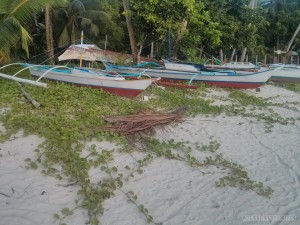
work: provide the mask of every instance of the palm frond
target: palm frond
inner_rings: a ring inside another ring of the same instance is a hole
[[[88,10],[97,10],[99,9],[100,11],[101,6],[101,2],[104,0],[81,0],[81,1],[84,5],[87,11]]]
[[[100,32],[99,27],[95,24],[91,24],[90,31],[90,33],[96,37],[98,36]]]
[[[70,43],[70,37],[67,26],[65,26],[63,30],[58,39],[58,47],[64,47],[68,44]]]
[[[100,20],[101,21],[106,21],[111,20],[111,16],[105,12],[101,11],[91,10],[85,10],[87,11],[83,11],[79,14],[83,17],[88,18],[94,21]]]
[[[85,7],[83,3],[79,0],[74,0],[73,2],[72,0],[71,7],[70,5],[72,11],[76,14],[79,14],[80,12],[85,10]]]
[[[10,50],[8,49],[0,49],[0,65],[3,64],[5,64],[9,62],[10,60]]]
[[[21,40],[22,48],[25,50],[27,57],[29,56],[28,43],[32,42],[32,39],[30,35],[24,27],[20,26],[21,36]]]
[[[3,19],[0,22],[0,34],[1,32],[0,39],[0,49],[9,48],[13,47],[13,43],[18,41],[20,38],[20,28],[18,23],[16,23],[15,19],[11,17]]]
[[[98,36],[100,31],[99,32],[99,27],[95,24],[94,24],[92,20],[87,18],[82,17],[81,20],[81,25],[84,29],[88,30],[88,32],[94,36]]]
[[[31,19],[33,13],[39,11],[47,5],[56,6],[63,6],[69,1],[65,0],[5,0],[1,0],[0,3],[0,54],[1,61],[6,58],[7,59],[12,49],[15,49],[21,39],[21,45],[28,57],[28,45],[32,40],[32,39],[29,33],[23,25]]]
[[[22,48],[24,49],[28,56],[28,43],[32,41],[32,39],[30,35],[26,30],[20,23],[18,20],[12,17],[10,17],[0,21],[0,31],[3,35],[0,36],[0,49],[6,49],[13,48],[17,42],[21,39]]]
[[[58,6],[62,6],[66,5],[67,1],[65,0],[38,0],[40,1],[32,0],[14,0],[8,1],[10,0],[3,0],[6,1],[7,14],[14,17],[22,22],[24,22],[28,21],[31,17],[33,12],[35,12],[41,10],[45,5]]]

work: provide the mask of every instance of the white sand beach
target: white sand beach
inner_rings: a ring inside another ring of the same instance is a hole
[[[283,118],[295,118],[295,123],[284,124],[276,123],[270,129],[266,128],[265,123],[254,118],[239,116],[228,116],[224,114],[216,116],[199,116],[188,118],[183,122],[177,125],[168,127],[166,132],[158,133],[157,138],[187,143],[191,148],[191,155],[201,162],[206,157],[221,153],[225,159],[241,164],[247,171],[250,179],[271,187],[274,192],[270,198],[258,194],[251,190],[242,190],[238,187],[216,187],[215,182],[230,172],[226,168],[211,166],[197,168],[183,161],[157,157],[147,163],[143,168],[143,173],[137,173],[131,178],[125,166],[136,167],[138,159],[143,159],[148,153],[139,151],[128,154],[113,150],[114,160],[109,164],[118,168],[118,172],[129,178],[115,194],[104,203],[104,213],[99,218],[101,225],[141,225],[148,224],[145,216],[134,203],[129,200],[124,193],[131,191],[137,196],[136,203],[145,207],[153,218],[153,224],[174,225],[217,225],[270,224],[274,225],[285,224],[296,225],[300,223],[300,94],[272,85],[266,85],[258,92],[251,90],[244,90],[249,94],[266,99],[277,104],[284,103],[286,107],[273,105],[272,109]],[[81,208],[76,208],[74,214],[60,220],[55,219],[53,215],[60,212],[63,208],[75,209],[78,187],[75,185],[68,185],[68,180],[60,180],[42,174],[43,167],[39,166],[36,170],[25,168],[29,164],[25,160],[29,158],[34,159],[36,155],[34,150],[42,143],[44,139],[34,135],[24,136],[21,130],[7,141],[0,144],[0,225],[51,225],[55,224],[84,225],[88,219],[87,212]],[[214,104],[220,105],[228,103],[226,99],[227,91],[220,89],[210,89],[207,97],[215,100]],[[92,141],[86,144],[87,148],[95,143],[97,151],[105,149],[118,149],[113,143]],[[91,182],[97,182],[105,176],[98,168],[92,168],[89,173]],[[210,142],[219,143],[219,147],[216,152],[198,150],[196,146],[209,145]],[[268,113],[265,109],[256,108],[257,112]],[[5,127],[0,124],[0,133],[5,131]],[[81,157],[86,157],[88,153],[84,151]]]

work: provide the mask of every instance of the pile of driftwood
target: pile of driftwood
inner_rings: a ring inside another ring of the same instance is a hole
[[[175,122],[179,122],[183,121],[183,116],[186,111],[183,107],[176,110],[168,113],[160,113],[146,112],[144,111],[136,115],[119,116],[115,116],[105,117],[104,120],[112,124],[103,128],[103,130],[125,135],[128,139],[132,141],[138,136],[147,134],[152,136],[155,132],[155,129],[159,128],[160,129],[164,129],[164,126]]]

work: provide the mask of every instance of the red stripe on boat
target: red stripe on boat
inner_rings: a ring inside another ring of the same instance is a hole
[[[230,88],[247,89],[254,89],[261,86],[265,84],[266,83],[261,83],[241,82],[231,82],[213,81],[208,81],[202,80],[204,81],[195,80],[192,82],[197,82],[197,83],[201,82],[209,85],[214,86],[226,88]],[[181,80],[167,79],[163,78],[162,81],[166,81],[172,83],[178,83],[182,82],[187,80]]]
[[[215,82],[203,81],[203,82],[212,86],[215,86],[225,88],[230,88],[247,89],[254,89],[259,87],[265,84],[263,83],[249,83],[227,82]]]

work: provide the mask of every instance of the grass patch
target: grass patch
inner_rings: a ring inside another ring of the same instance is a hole
[[[297,93],[300,93],[300,84],[295,84],[297,83],[291,84],[293,83],[289,84],[283,84],[282,87],[289,90],[293,91]]]
[[[221,154],[217,152],[221,144],[213,140],[207,145],[200,145],[195,148],[190,147],[187,143],[171,141],[167,142],[162,142],[156,139],[148,139],[143,150],[146,155],[142,160],[137,160],[137,166],[133,168],[127,167],[129,176],[125,176],[119,172],[117,168],[109,165],[114,160],[112,151],[99,151],[94,145],[89,148],[89,157],[81,157],[83,146],[82,142],[95,138],[100,141],[106,140],[118,143],[122,148],[124,154],[129,154],[135,150],[129,145],[124,137],[100,130],[106,116],[135,114],[143,110],[160,111],[170,111],[183,106],[187,108],[189,116],[204,115],[213,116],[225,113],[231,116],[239,115],[263,121],[271,125],[278,123],[286,124],[289,122],[270,110],[270,115],[257,113],[258,109],[267,108],[272,105],[267,100],[249,95],[242,91],[236,90],[229,90],[229,98],[233,103],[228,106],[213,106],[214,99],[205,99],[207,90],[204,85],[199,84],[199,88],[195,90],[168,88],[163,89],[153,86],[147,89],[144,94],[151,98],[146,102],[142,101],[142,96],[135,99],[121,98],[100,90],[78,87],[63,83],[46,81],[50,87],[46,89],[24,85],[28,93],[42,105],[38,108],[33,108],[24,98],[14,82],[0,78],[0,108],[6,107],[10,109],[4,115],[0,115],[0,120],[6,128],[6,132],[0,135],[0,141],[4,141],[20,129],[24,130],[25,134],[37,134],[47,139],[36,151],[36,159],[27,159],[28,168],[36,169],[41,166],[44,175],[50,175],[60,179],[66,178],[80,187],[79,198],[76,202],[77,206],[73,209],[65,208],[53,216],[62,224],[64,218],[73,214],[74,210],[79,207],[86,209],[89,216],[89,223],[94,225],[99,224],[99,216],[104,212],[103,202],[112,196],[116,190],[122,191],[123,183],[134,177],[135,174],[142,174],[147,164],[159,157],[181,161],[195,168],[212,167],[223,167],[231,172],[231,176],[221,178],[217,183],[218,187],[229,186],[237,186],[243,189],[255,191],[264,196],[270,197],[273,191],[261,183],[250,180],[245,169],[239,164],[223,158]],[[130,202],[136,205],[149,223],[158,224],[144,205],[138,201],[138,197],[132,192],[126,192],[125,194]],[[92,167],[100,169],[106,176],[98,183],[90,183],[88,172]],[[201,161],[194,156],[193,151],[208,152],[214,156]],[[15,68],[5,71],[9,74],[13,74],[19,68]],[[54,167],[58,164],[62,167],[61,172]],[[246,107],[252,107],[252,113],[247,112]],[[29,77],[29,73],[23,72],[22,77]]]

